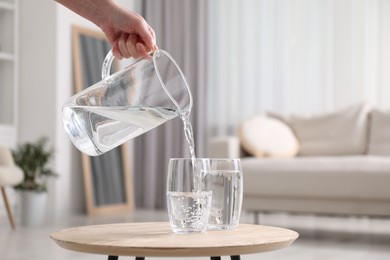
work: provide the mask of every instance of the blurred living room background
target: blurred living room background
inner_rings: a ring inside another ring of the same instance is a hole
[[[390,142],[390,134],[385,135],[390,126],[390,1],[383,0],[184,0],[117,0],[120,5],[142,14],[155,31],[159,47],[168,51],[177,61],[187,78],[194,100],[191,118],[198,157],[215,156],[214,141],[232,137],[242,141],[239,130],[243,123],[254,117],[273,118],[294,129],[293,117],[311,120],[319,127],[324,126],[315,119],[336,115],[340,121],[353,128],[351,117],[359,121],[355,126],[370,129],[371,111],[379,111],[380,115],[378,125],[383,126],[379,142]],[[75,92],[75,69],[74,28],[100,32],[98,27],[52,0],[0,0],[0,146],[14,150],[21,144],[46,137],[54,152],[50,167],[59,177],[49,179],[43,222],[34,228],[39,229],[59,221],[76,217],[95,218],[110,216],[116,221],[116,217],[143,211],[141,220],[148,220],[150,212],[165,212],[165,188],[166,172],[169,158],[190,156],[183,131],[182,122],[177,118],[129,142],[125,159],[130,167],[129,187],[131,206],[119,212],[109,208],[100,215],[89,212],[86,194],[86,182],[81,153],[69,141],[62,124],[62,106]],[[337,220],[331,229],[336,235],[345,228],[352,232],[356,224],[372,226],[379,235],[381,243],[390,244],[390,197],[382,185],[378,190],[374,187],[363,191],[368,197],[355,199],[359,196],[355,190],[352,196],[355,204],[341,204],[333,211],[331,202],[322,213],[318,208],[295,211],[288,201],[274,208],[270,206],[263,209],[261,203],[243,208],[243,221],[265,224],[306,225],[313,230]],[[17,228],[13,231],[9,224],[4,202],[0,201],[1,228],[10,237],[13,232],[23,232],[19,193],[9,186],[6,189]],[[367,171],[379,171],[375,184],[386,185],[390,179],[390,146],[387,153],[381,151],[379,164],[361,165]],[[351,183],[340,183],[335,175],[332,180],[340,190],[354,190]],[[359,199],[364,203],[377,202],[375,209],[359,211]],[[363,151],[351,151],[352,155],[366,155],[369,144],[366,138]],[[339,125],[329,125],[324,131],[329,138]],[[390,259],[390,251],[383,251],[376,259]],[[318,167],[332,168],[330,159]],[[300,156],[298,148],[289,159]],[[330,217],[330,222],[322,223],[322,217]],[[226,157],[232,144],[226,143]],[[266,154],[261,160],[275,160]],[[369,136],[370,130],[365,130],[359,134]],[[351,166],[337,162],[341,169]],[[295,259],[335,259],[308,257]],[[76,220],[62,223],[78,225]],[[347,131],[344,136],[353,135],[355,131]],[[129,61],[122,61],[121,66],[127,66]],[[330,156],[343,156],[343,154],[324,154]],[[235,155],[243,156],[241,148]],[[299,179],[304,187],[306,179]],[[364,175],[361,181],[371,178]],[[368,224],[371,219],[378,222]],[[369,236],[371,242],[377,240]]]

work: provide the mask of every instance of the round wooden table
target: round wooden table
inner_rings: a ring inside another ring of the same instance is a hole
[[[70,228],[51,233],[50,236],[59,246],[70,250],[88,253],[101,254],[108,255],[109,260],[116,259],[120,256],[135,256],[137,260],[145,259],[146,256],[155,257],[165,257],[169,256],[176,257],[192,257],[207,256],[214,260],[220,259],[221,255],[230,255],[232,259],[236,260],[240,259],[240,255],[245,254],[257,253],[279,249],[287,247],[293,243],[299,236],[297,232],[287,229],[269,226],[241,224],[234,230],[212,231],[208,231],[204,233],[188,234],[174,234],[171,229],[168,222],[148,222],[144,223],[126,223],[86,226]]]

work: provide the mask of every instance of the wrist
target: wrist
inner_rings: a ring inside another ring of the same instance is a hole
[[[98,26],[101,27],[108,23],[107,19],[108,20],[112,19],[112,17],[113,9],[117,8],[117,7],[116,3],[112,0],[97,0],[93,1],[93,6],[91,9],[91,15],[88,19],[90,20]]]

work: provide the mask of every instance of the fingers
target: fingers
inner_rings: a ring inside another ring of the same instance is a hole
[[[142,41],[145,45],[146,49],[154,50],[157,49],[155,34],[154,30],[147,24],[145,20],[142,19],[142,21],[136,24],[135,32],[136,31]]]
[[[134,58],[140,58],[145,57],[149,55],[148,53],[156,49],[157,49],[155,43],[153,47],[154,48],[151,48],[147,47],[140,37],[135,34],[131,34],[123,33],[119,38],[113,45],[113,52],[116,58],[120,59],[133,57]]]
[[[136,49],[139,54],[143,57],[145,57],[149,55],[145,48],[145,47],[142,43],[138,42],[137,44],[136,42]]]
[[[153,39],[153,43],[152,50],[157,50],[158,48],[156,42],[156,38],[154,30],[153,31],[152,27],[148,26],[148,30],[151,35]]]
[[[129,45],[127,43],[130,36],[127,34],[122,34],[118,41],[118,46],[120,53],[120,55],[124,58],[128,58],[132,56],[133,56],[134,50],[133,53],[130,47],[129,49]]]
[[[117,59],[122,59],[123,57],[120,50],[119,51],[118,42],[113,42],[112,47],[112,51],[114,55]]]

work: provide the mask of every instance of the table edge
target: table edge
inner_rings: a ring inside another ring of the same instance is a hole
[[[108,246],[99,245],[83,244],[75,242],[67,241],[56,238],[55,234],[64,230],[68,230],[73,228],[69,228],[50,233],[50,238],[55,241],[56,244],[63,248],[68,250],[86,253],[106,255],[129,256],[161,257],[170,257],[174,256],[181,257],[193,257],[196,255],[193,254],[194,248],[189,249],[187,248],[170,248],[148,247],[127,247],[107,245]],[[274,227],[280,229],[291,231],[291,235],[283,241],[275,243],[274,242],[252,245],[243,247],[242,245],[236,246],[202,247],[196,248],[198,252],[196,256],[219,256],[236,255],[253,254],[271,251],[285,248],[291,245],[299,236],[297,232],[286,228]],[[142,222],[145,223],[164,223],[162,222]],[[258,225],[258,226],[271,227],[273,226]],[[251,224],[241,224],[244,225],[253,225]],[[102,226],[100,225],[90,225],[93,226]]]

